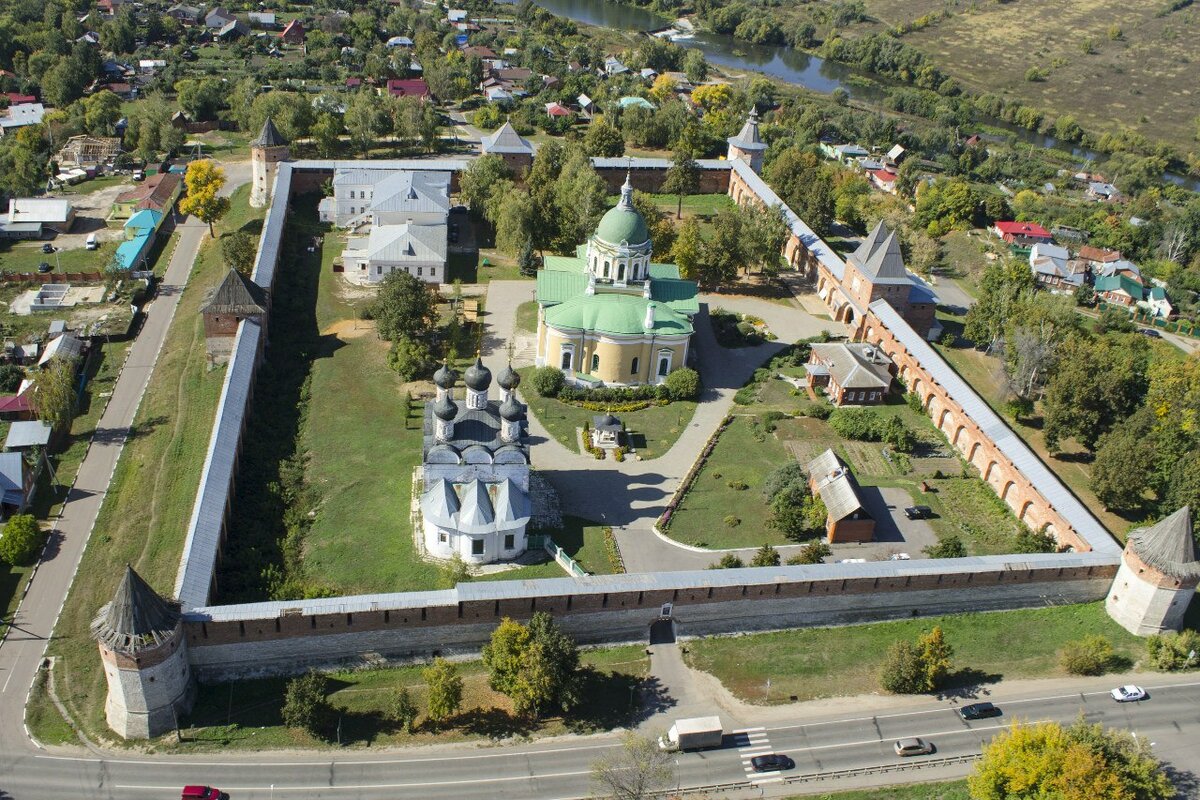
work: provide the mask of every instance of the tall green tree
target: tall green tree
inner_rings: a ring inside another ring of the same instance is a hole
[[[75,376],[77,369],[76,359],[56,358],[39,371],[34,381],[33,405],[39,419],[59,431],[68,429],[75,415],[78,405]]]
[[[833,222],[836,203],[834,184],[831,169],[815,155],[791,146],[783,151],[769,164],[765,174],[768,182],[795,213],[820,235],[827,235]]]
[[[507,254],[517,256],[526,242],[532,242],[536,245],[540,240],[544,243],[545,239],[537,234],[535,202],[525,190],[512,190],[496,196],[496,213],[492,221],[495,231],[496,248]]]
[[[748,274],[752,267],[768,275],[773,275],[778,271],[782,257],[782,250],[789,233],[782,206],[768,208],[752,200],[739,208],[742,221],[745,267]]]
[[[439,657],[435,659],[431,665],[421,672],[427,687],[428,697],[428,718],[435,723],[442,723],[458,712],[461,707],[463,694],[463,681],[455,664]]]
[[[714,221],[712,238],[706,243],[699,278],[701,283],[712,286],[736,282],[738,271],[746,261],[741,216],[735,211],[723,211],[718,213]]]
[[[111,136],[114,127],[121,115],[121,101],[114,93],[108,90],[103,90],[85,98],[82,102],[84,113],[85,124],[89,132],[98,136]]]
[[[679,268],[681,277],[690,280],[699,280],[705,271],[703,262],[705,257],[704,241],[701,235],[698,223],[695,219],[688,219],[682,225],[670,251],[672,260]]]
[[[624,154],[625,148],[625,143],[621,132],[615,127],[602,120],[596,120],[590,124],[584,138],[584,146],[589,156],[598,157],[618,157]]]
[[[320,112],[311,128],[311,135],[319,155],[325,158],[329,158],[336,154],[340,143],[340,138],[343,128],[342,122],[338,116],[329,112]]]
[[[394,341],[403,336],[413,339],[419,339],[428,335],[436,319],[436,306],[434,297],[423,282],[406,271],[393,271],[384,277],[372,308],[372,315],[377,324],[377,331],[380,337]]]
[[[980,347],[992,347],[1000,341],[1010,320],[1014,319],[1019,303],[1033,292],[1035,283],[1028,265],[1016,259],[1006,259],[987,265],[980,282],[980,297],[968,312],[964,327],[964,336]]]
[[[389,120],[373,92],[361,91],[351,97],[344,116],[344,124],[349,134],[351,142],[365,156],[378,138],[388,130]]]
[[[483,660],[489,671],[489,683],[494,690],[501,692],[512,698],[515,712],[524,716],[538,716],[553,706],[566,711],[578,701],[579,671],[579,654],[575,643],[558,628],[549,614],[540,611],[532,617],[527,626],[506,617],[494,631],[490,641],[483,649]]]
[[[1062,439],[1072,437],[1090,451],[1094,451],[1099,438],[1133,413],[1141,402],[1147,388],[1148,349],[1143,338],[1126,335],[1088,336],[1077,334],[1068,338],[1061,347],[1056,367],[1047,382],[1042,405],[1046,446],[1055,451]]]
[[[460,196],[463,202],[476,212],[484,213],[490,202],[496,189],[504,182],[511,189],[512,172],[501,157],[493,153],[473,160],[465,171],[460,174]]]
[[[662,187],[664,193],[678,195],[676,219],[682,218],[682,196],[696,193],[699,189],[700,179],[699,167],[695,160],[694,152],[688,145],[680,143],[674,153],[671,167],[667,170]]]

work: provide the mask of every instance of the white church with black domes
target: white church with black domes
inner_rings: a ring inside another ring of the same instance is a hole
[[[532,515],[529,449],[526,432],[526,408],[515,398],[520,376],[508,365],[497,377],[499,399],[489,398],[492,372],[479,359],[462,374],[464,389],[460,400],[454,397],[459,375],[445,364],[435,373],[436,399],[426,404],[424,421],[423,482],[420,501],[424,550],[430,556],[444,560],[459,555],[465,563],[476,565],[516,559],[528,548],[526,529]]]

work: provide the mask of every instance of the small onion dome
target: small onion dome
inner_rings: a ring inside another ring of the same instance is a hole
[[[507,421],[518,421],[524,418],[525,414],[525,408],[520,402],[516,401],[514,397],[510,396],[500,407],[499,412],[502,418]]]
[[[521,381],[520,375],[511,367],[511,362],[505,366],[505,367],[499,374],[497,381],[501,388],[508,391],[515,390],[519,385]]]
[[[483,364],[481,358],[477,356],[476,362],[465,371],[464,376],[464,382],[467,387],[475,391],[486,391],[489,387],[491,383],[492,377],[491,371]]]
[[[447,395],[436,401],[433,407],[433,413],[440,419],[444,421],[451,421],[457,416],[458,410],[457,404]]]
[[[434,374],[433,378],[435,385],[442,389],[452,389],[457,379],[457,375],[453,369],[449,368],[445,361],[443,364]]]

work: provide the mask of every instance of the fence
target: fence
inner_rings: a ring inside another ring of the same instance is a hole
[[[583,577],[589,574],[572,558],[547,535],[543,544],[544,549],[573,577]]]

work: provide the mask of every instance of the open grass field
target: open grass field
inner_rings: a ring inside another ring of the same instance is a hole
[[[585,679],[583,703],[571,713],[528,722],[513,715],[510,699],[488,688],[486,667],[479,660],[458,663],[464,682],[462,712],[441,727],[423,724],[427,690],[421,675],[424,665],[334,673],[330,675],[328,699],[341,721],[341,747],[415,746],[454,741],[499,739],[514,736],[537,737],[604,730],[627,724],[630,718],[629,700],[632,688],[648,673],[649,661],[641,647],[627,646],[581,652],[581,663],[594,668]],[[283,725],[280,714],[286,681],[280,678],[201,686],[195,709],[183,723],[183,741],[176,745],[174,733],[154,743],[177,754],[231,749],[308,748],[335,747],[335,743]],[[422,711],[417,730],[408,735],[385,718],[389,702],[399,688],[407,688]]]
[[[531,300],[519,305],[517,309],[516,316],[515,328],[518,333],[536,333],[537,327],[538,305],[537,300]]]
[[[639,411],[615,414],[626,426],[627,435],[636,453],[644,460],[657,458],[669,450],[678,439],[694,415],[697,404],[691,401],[674,401],[666,406],[653,406]],[[557,441],[573,452],[580,452],[577,430],[603,412],[590,410],[562,402],[555,398],[541,397],[527,382],[533,368],[525,368],[517,371],[522,375],[524,387],[521,394],[531,411]]]
[[[46,254],[41,249],[44,242],[38,241],[12,242],[6,246],[0,246],[0,269],[16,272],[29,273],[36,273],[41,263],[48,263],[54,272],[102,272],[113,256],[119,243],[115,241],[102,241],[97,250],[90,251],[83,247],[60,250],[56,253]]]
[[[1166,140],[1183,152],[1195,152],[1195,119],[1200,112],[1200,96],[1194,90],[1195,64],[1200,57],[1200,40],[1194,34],[1200,11],[1193,6],[1159,16],[1170,4],[1165,0],[1131,3],[1114,0],[1030,0],[1019,3],[976,3],[965,0],[943,3],[930,0],[867,0],[868,13],[889,25],[907,21],[946,7],[953,16],[903,37],[903,41],[920,49],[971,90],[1015,98],[1053,113],[1071,113],[1086,130],[1098,133],[1128,127],[1154,139]],[[1030,66],[1048,70],[1046,81],[1030,82],[1024,77]]]
[[[803,795],[804,800],[969,800],[969,794],[965,780],[944,782],[901,785],[841,792]],[[801,800],[799,795],[788,800]]]
[[[1129,668],[1146,652],[1144,642],[1123,629],[1107,616],[1102,602],[1086,604],[989,613],[975,613],[833,628],[815,628],[731,637],[709,637],[689,642],[686,658],[693,667],[712,673],[739,698],[756,704],[789,702],[793,695],[799,700],[850,695],[879,691],[878,674],[889,645],[901,639],[912,641],[936,625],[942,627],[946,640],[954,649],[952,686],[964,687],[993,683],[1001,679],[1065,676],[1058,663],[1058,652],[1065,643],[1093,634],[1103,635],[1112,643],[1115,653],[1114,666]],[[766,679],[770,679],[770,696],[765,698]]]
[[[112,483],[64,608],[48,651],[58,659],[55,670],[57,693],[76,721],[92,736],[105,737],[103,717],[104,678],[88,625],[99,607],[110,600],[126,563],[130,564],[158,591],[168,596],[171,592],[225,371],[207,369],[202,321],[197,312],[208,290],[220,281],[225,271],[217,244],[209,239],[204,243],[135,420],[134,429],[115,472]],[[218,225],[221,231],[235,230],[261,217],[263,211],[248,209],[248,186],[235,193],[230,214]],[[46,726],[51,738],[62,724],[43,704],[39,713],[29,716],[36,735]]]

